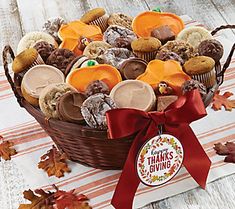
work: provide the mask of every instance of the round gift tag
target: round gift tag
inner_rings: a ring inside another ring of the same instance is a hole
[[[178,139],[171,135],[165,134],[161,134],[163,135],[156,136],[145,143],[140,150],[139,154],[137,156],[136,166],[138,175],[142,183],[148,186],[158,186],[163,184],[167,182],[173,178],[177,173],[182,165],[183,159],[184,154],[182,145]]]

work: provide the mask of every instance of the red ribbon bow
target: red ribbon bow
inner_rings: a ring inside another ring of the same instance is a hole
[[[109,130],[110,138],[120,138],[137,133],[131,147],[120,178],[115,191],[112,201],[112,205],[117,209],[131,209],[134,197],[140,181],[135,167],[136,157],[139,150],[144,143],[149,139],[157,135],[158,135],[158,125],[164,125],[165,131],[179,139],[184,149],[184,159],[183,163],[185,167],[190,174],[201,187],[205,188],[207,176],[210,168],[211,162],[189,125],[192,122],[206,116],[206,113],[204,105],[200,97],[198,90],[193,90],[180,97],[176,102],[172,104],[163,112],[146,112],[134,109],[129,109],[127,108],[110,110],[106,114],[107,121]]]

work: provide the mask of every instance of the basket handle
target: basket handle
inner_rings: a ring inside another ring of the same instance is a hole
[[[226,60],[226,61],[223,66],[221,71],[217,74],[217,77],[220,77],[221,75],[222,78],[219,83],[220,86],[223,82],[224,78],[224,74],[227,69],[229,66],[231,62],[231,60],[233,56],[233,54],[235,50],[235,43],[234,43]],[[222,26],[215,28],[211,33],[212,36],[214,36],[218,31],[226,29],[235,29],[235,25],[222,25]]]
[[[23,97],[19,95],[18,90],[17,92],[17,88],[14,83],[11,76],[10,76],[8,64],[7,57],[8,59],[8,54],[10,54],[10,58],[11,57],[13,61],[15,57],[15,56],[13,51],[11,47],[8,45],[4,47],[3,54],[2,53],[3,59],[4,69],[6,77],[16,98],[17,98],[17,100],[20,106],[23,107],[22,101],[23,99]]]

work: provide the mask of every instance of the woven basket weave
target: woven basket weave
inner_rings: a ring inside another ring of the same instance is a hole
[[[130,136],[125,138],[119,139],[108,140],[107,131],[102,131],[90,128],[86,126],[60,121],[58,120],[45,118],[44,114],[39,109],[32,106],[23,98],[20,87],[21,79],[18,75],[14,74],[14,79],[10,76],[7,58],[9,53],[13,60],[15,57],[13,51],[10,46],[5,46],[3,53],[3,58],[5,74],[17,100],[20,106],[23,107],[33,116],[52,139],[59,149],[66,153],[70,160],[78,162],[82,164],[102,169],[121,169],[124,164],[134,136]],[[205,106],[208,106],[212,99],[215,92],[223,82],[224,74],[230,63],[235,48],[235,44],[234,44],[226,61],[223,67],[218,62],[215,67],[217,79],[217,84],[210,89],[204,102]],[[230,28],[235,28],[235,25],[226,25],[215,29],[212,33],[213,35],[220,30]]]

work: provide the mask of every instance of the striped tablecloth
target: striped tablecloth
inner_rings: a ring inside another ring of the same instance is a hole
[[[80,192],[90,197],[90,203],[95,209],[107,208],[111,208],[110,202],[121,171],[105,171],[83,166],[73,162],[69,162],[72,172],[59,179],[55,177],[48,177],[45,172],[37,168],[40,157],[52,147],[53,142],[34,119],[23,109],[19,107],[6,79],[2,67],[0,69],[0,134],[7,140],[14,142],[18,154],[12,157],[11,161],[2,161],[0,164],[0,209],[14,209],[18,208],[19,202],[25,202],[22,193],[25,189],[38,189],[36,188],[51,189],[51,184],[56,184],[60,189],[69,190],[76,188],[76,192]],[[228,112],[223,110],[215,112],[209,106],[207,109],[208,116],[191,124],[191,126],[201,143],[203,147],[213,163],[209,174],[208,183],[221,177],[235,173],[235,168],[234,164],[223,163],[224,156],[217,156],[213,148],[213,144],[218,142],[235,141],[235,110]],[[180,171],[170,182],[164,185],[154,188],[147,187],[141,184],[136,194],[134,204],[134,208],[140,207],[152,202],[181,193],[194,188],[198,186],[183,167]],[[225,81],[221,88],[221,92],[228,91],[235,93],[235,59],[233,58],[232,63],[225,76]],[[225,39],[221,36],[216,37],[224,44],[225,50],[225,55],[222,60],[223,63],[226,56],[232,45],[230,41]],[[186,16],[182,16],[187,26],[192,25],[201,25]]]

